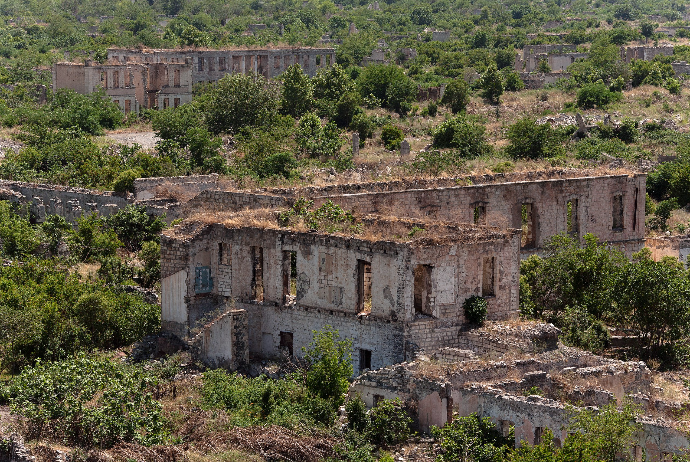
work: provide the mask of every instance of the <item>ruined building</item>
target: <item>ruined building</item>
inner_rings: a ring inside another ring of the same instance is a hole
[[[99,85],[104,88],[108,96],[121,107],[124,112],[173,107],[190,102],[192,98],[192,84],[215,81],[230,73],[258,74],[271,78],[278,76],[290,65],[299,64],[307,75],[314,76],[318,69],[335,64],[335,51],[331,48],[279,48],[251,50],[246,49],[210,50],[147,50],[109,49],[107,64],[98,64],[88,60],[85,64],[69,63],[57,63],[53,69],[53,89],[68,88],[82,94],[93,93]]]
[[[206,50],[198,49],[152,49],[148,50],[108,48],[108,61],[122,64],[131,63],[186,63],[187,59],[191,60],[193,83],[215,81],[230,73],[260,74],[267,78],[276,77],[291,65],[299,64],[307,75],[314,76],[318,69],[329,66],[335,63],[335,50],[331,48],[320,48],[293,47],[289,48],[241,49]]]
[[[98,64],[88,60],[85,64],[65,63],[55,63],[53,70],[53,89],[69,88],[81,94],[90,94],[100,87],[104,88],[106,93],[125,113],[138,112],[142,109],[147,109],[175,107],[190,102],[192,98],[192,69],[189,59],[180,63],[144,63],[116,64]]]
[[[518,271],[519,231],[417,220],[405,220],[375,216],[364,216],[362,236],[293,230],[279,227],[273,215],[263,219],[251,212],[241,212],[224,223],[175,228],[163,237],[161,259],[163,328],[186,338],[202,316],[210,312],[230,310],[230,317],[215,322],[203,335],[217,338],[241,338],[240,344],[205,357],[218,364],[235,364],[237,356],[278,357],[283,349],[296,354],[311,341],[312,333],[328,324],[338,329],[342,336],[353,339],[356,354],[355,365],[361,369],[377,368],[403,361],[417,351],[455,345],[458,330],[463,324],[463,301],[472,295],[486,296],[488,303],[488,318],[506,319],[515,315],[518,309]],[[248,318],[239,324],[247,331],[237,335],[230,326],[242,317]]]
[[[419,352],[460,346],[465,325],[462,305],[472,294],[487,297],[489,319],[508,319],[518,316],[519,258],[539,252],[549,237],[563,232],[579,238],[591,232],[629,254],[644,247],[644,174],[577,177],[574,172],[540,173],[531,178],[517,175],[475,179],[476,184],[458,184],[458,179],[421,180],[345,185],[317,188],[273,189],[254,191],[224,191],[217,188],[205,189],[179,209],[182,216],[200,216],[172,230],[162,239],[162,327],[185,338],[196,337],[208,362],[236,367],[244,361],[238,358],[278,356],[283,349],[297,355],[311,339],[311,331],[329,324],[354,341],[356,368],[381,368],[413,357]],[[362,236],[309,232],[280,227],[275,218],[259,220],[260,216],[286,209],[302,196],[313,200],[315,208],[330,200],[361,217],[365,224]],[[207,325],[208,314],[226,312],[223,317]],[[236,339],[237,344],[217,343],[222,339]]]

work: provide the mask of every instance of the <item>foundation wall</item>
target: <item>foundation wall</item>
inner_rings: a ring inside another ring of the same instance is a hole
[[[660,236],[656,237],[647,238],[644,245],[651,250],[653,260],[658,261],[665,257],[673,257],[678,259],[681,263],[686,264],[688,261],[688,257],[690,254],[690,238],[686,236]]]
[[[202,331],[195,340],[199,357],[205,364],[212,368],[225,368],[231,371],[249,365],[248,321],[247,312],[243,310],[230,310],[204,327]]]

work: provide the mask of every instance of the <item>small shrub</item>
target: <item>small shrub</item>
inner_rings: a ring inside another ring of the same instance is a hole
[[[371,443],[380,446],[390,446],[405,442],[408,438],[410,434],[410,426],[412,421],[399,398],[393,400],[382,400],[371,410],[369,418],[371,422],[366,432]]]
[[[485,127],[479,123],[470,118],[461,116],[441,123],[434,132],[433,137],[433,142],[434,146],[443,148],[448,147],[458,148],[458,154],[461,158],[470,159],[489,154],[492,152],[491,146],[487,143],[485,135]]]
[[[431,117],[435,117],[437,114],[438,110],[438,106],[437,101],[434,100],[430,101],[427,107],[428,115]]]
[[[385,148],[389,150],[394,151],[400,149],[401,143],[403,141],[404,137],[402,130],[398,127],[391,125],[387,125],[382,128],[381,138]]]
[[[508,155],[514,159],[536,159],[556,156],[563,149],[559,144],[561,139],[557,132],[551,128],[550,124],[537,124],[535,120],[530,118],[524,118],[509,127],[507,134],[510,144],[505,148]]]
[[[364,402],[358,394],[356,396],[348,400],[345,405],[345,409],[348,420],[348,428],[361,433],[365,430],[369,423],[366,406]]]
[[[620,100],[621,94],[617,92],[613,92],[603,83],[597,83],[587,84],[578,90],[576,98],[578,107],[585,109],[591,109],[595,107],[602,108],[606,107],[611,103]]]
[[[116,178],[113,182],[112,187],[113,191],[121,193],[129,192],[134,194],[134,180],[142,176],[141,170],[137,169],[128,169],[118,174]]]
[[[465,319],[468,323],[480,326],[483,325],[487,315],[487,302],[482,296],[473,295],[464,301],[463,307]]]

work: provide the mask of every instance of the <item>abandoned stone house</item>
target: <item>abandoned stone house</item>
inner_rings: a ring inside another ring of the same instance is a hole
[[[142,109],[147,109],[175,107],[190,102],[192,98],[192,74],[191,65],[187,60],[180,63],[144,63],[116,64],[99,64],[88,61],[84,64],[68,63],[55,63],[53,70],[53,89],[69,88],[81,94],[90,94],[100,87],[104,88],[106,94],[126,113],[133,112],[137,113]]]
[[[442,347],[458,347],[464,326],[463,302],[472,295],[487,296],[489,319],[508,319],[517,315],[519,258],[541,252],[549,237],[563,232],[578,238],[590,232],[630,255],[644,246],[644,174],[580,176],[571,170],[473,179],[472,184],[458,184],[458,179],[399,181],[306,188],[247,191],[205,189],[178,209],[179,216],[220,216],[231,225],[215,224],[194,227],[194,218],[162,239],[162,327],[186,338],[198,334],[203,356],[211,363],[238,367],[249,357],[275,356],[285,349],[296,354],[311,340],[311,331],[329,324],[354,341],[356,370],[387,366]],[[390,234],[367,238],[295,231],[277,226],[236,225],[256,221],[250,214],[289,208],[300,196],[312,199],[316,208],[329,200],[365,219],[376,229],[390,228]],[[415,226],[425,231],[419,239],[403,239]],[[207,314],[224,312],[223,316],[208,324]],[[447,236],[443,242],[424,238]]]
[[[489,319],[508,319],[518,311],[518,259],[520,231],[422,220],[406,220],[369,215],[362,218],[363,236],[301,231],[277,227],[273,211],[268,226],[243,224],[258,220],[251,210],[234,216],[228,224],[221,223],[174,228],[162,238],[161,264],[163,328],[185,338],[200,327],[203,331],[203,356],[211,363],[236,368],[249,357],[278,357],[283,350],[295,355],[312,340],[312,332],[331,324],[343,336],[353,340],[355,369],[359,370],[377,368],[404,361],[419,351],[457,345],[457,333],[464,323],[463,302],[473,294],[487,297]],[[203,326],[204,315],[215,312],[229,312],[209,325]],[[214,339],[235,339],[221,352]]]
[[[134,63],[162,63],[166,64],[190,62],[192,70],[192,83],[215,81],[230,73],[260,74],[267,78],[277,77],[291,65],[299,64],[307,75],[314,76],[319,69],[335,63],[335,49],[328,48],[290,47],[292,48],[235,49],[210,50],[204,49],[122,49],[114,48],[108,49],[108,62],[117,62],[121,64]]]

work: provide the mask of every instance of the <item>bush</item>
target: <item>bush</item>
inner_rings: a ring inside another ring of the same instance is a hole
[[[142,243],[149,241],[158,241],[160,233],[167,227],[166,223],[160,218],[148,214],[145,206],[136,206],[130,204],[116,213],[107,217],[104,222],[110,230],[111,228],[129,251],[136,251],[141,249]]]
[[[506,444],[511,444],[497,431],[496,426],[489,417],[481,418],[475,413],[465,417],[454,416],[452,421],[445,424],[442,428],[432,427],[431,432],[435,439],[440,442],[442,453],[437,460],[441,462],[454,462],[460,460],[467,460],[487,462],[499,462],[503,460],[506,449]]]
[[[465,111],[465,109],[469,101],[469,92],[467,84],[462,78],[456,78],[447,85],[440,103],[446,106],[455,114]]]
[[[399,150],[404,137],[402,130],[398,127],[391,125],[387,125],[382,128],[381,138],[385,148],[389,150],[394,151]]]
[[[135,169],[128,169],[119,173],[115,180],[113,181],[112,186],[113,191],[121,193],[125,193],[127,192],[134,193],[134,181],[142,176],[141,170]]]
[[[357,395],[348,400],[345,405],[345,409],[348,421],[348,428],[356,431],[360,433],[364,432],[369,424],[369,420],[365,403],[359,395]]]
[[[412,420],[403,406],[402,402],[397,398],[394,400],[381,400],[369,413],[370,424],[367,430],[367,434],[369,441],[373,444],[380,446],[392,446],[406,441],[410,434],[410,427]]]
[[[349,379],[353,373],[353,369],[351,355],[352,343],[350,339],[339,340],[339,333],[330,326],[325,326],[322,331],[313,331],[313,340],[307,348],[303,348],[304,356],[309,365],[306,375],[306,387],[314,395],[332,402],[335,410],[344,402],[344,396],[349,387]]]
[[[360,112],[354,116],[350,125],[350,129],[358,133],[359,137],[359,146],[363,147],[366,139],[373,137],[374,124],[370,117],[363,112]]]
[[[433,145],[442,148],[452,147],[457,149],[460,157],[466,159],[471,159],[492,153],[492,147],[487,143],[485,135],[485,127],[471,118],[461,116],[441,123],[433,134]]]
[[[524,118],[509,127],[507,134],[510,143],[506,148],[506,152],[512,159],[537,159],[556,155],[562,148],[557,144],[561,141],[559,137],[549,124],[537,124],[535,120],[530,118]]]
[[[12,411],[26,418],[31,439],[47,436],[85,447],[109,448],[118,443],[162,444],[166,435],[161,404],[152,398],[152,392],[158,383],[156,377],[139,367],[118,363],[105,359],[91,359],[81,356],[67,361],[41,364],[25,370],[10,383],[10,403]]]
[[[299,121],[295,136],[295,140],[297,145],[304,154],[313,158],[326,157],[324,158],[333,157],[338,151],[343,143],[337,126],[331,121],[323,127],[320,120],[316,114],[312,113],[306,113]]]
[[[139,272],[139,276],[141,280],[141,285],[147,288],[151,288],[160,281],[160,271],[161,267],[160,256],[160,244],[155,241],[147,241],[149,242],[144,242],[139,253],[138,257],[143,264],[143,268]]]
[[[587,84],[578,90],[576,98],[577,106],[584,109],[591,109],[595,107],[604,108],[613,102],[619,101],[621,97],[620,93],[610,91],[608,87],[603,83],[597,83]]]
[[[480,326],[483,325],[487,315],[487,300],[480,296],[474,295],[465,300],[463,303],[463,307],[465,319],[468,323]]]
[[[438,109],[438,105],[436,101],[433,100],[428,103],[426,110],[427,109],[428,114],[430,117],[434,117],[437,115]]]

